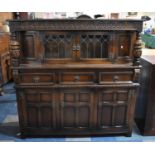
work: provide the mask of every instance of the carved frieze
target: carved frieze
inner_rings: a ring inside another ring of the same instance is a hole
[[[71,20],[67,19],[61,20],[39,20],[35,19],[37,20],[24,20],[10,21],[9,23],[11,32],[16,31],[20,31],[25,30],[23,31],[34,30],[132,30],[141,31],[142,29],[142,20],[91,20]]]

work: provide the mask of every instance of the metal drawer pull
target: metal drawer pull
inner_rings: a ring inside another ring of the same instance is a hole
[[[74,77],[75,82],[76,82],[80,81],[80,77],[78,75]]]
[[[78,52],[80,50],[80,46],[81,45],[77,44],[76,49]]]
[[[74,43],[73,46],[72,50],[75,51],[76,51],[76,45]]]
[[[38,83],[40,79],[40,77],[36,76],[34,77],[32,78],[34,79],[32,79],[34,83]]]
[[[115,75],[113,78],[114,83],[115,82],[119,80],[119,76]]]
[[[79,51],[80,49],[80,45],[79,44],[75,45],[77,44],[73,44],[72,50],[75,51]]]

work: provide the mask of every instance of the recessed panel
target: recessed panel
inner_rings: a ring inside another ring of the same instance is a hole
[[[76,98],[76,94],[74,93],[64,93],[64,101],[67,102],[75,102]]]
[[[86,93],[82,92],[84,93],[79,93],[79,101],[82,102],[89,102],[91,98],[91,94],[90,93]]]
[[[31,127],[38,127],[38,109],[34,107],[28,107],[27,110],[27,116],[28,126]]]
[[[126,118],[126,106],[119,106],[115,107],[115,119],[114,124],[120,126],[124,125]]]
[[[97,117],[101,117],[99,118],[100,120],[100,122],[99,122],[102,127],[110,126],[111,125],[112,117],[111,119],[112,114],[112,110],[111,106],[102,106],[100,110],[100,115]]]
[[[128,101],[128,95],[129,97],[128,91],[118,91],[117,94],[117,101]]]
[[[35,103],[40,101],[39,94],[37,93],[30,93],[28,94],[27,92],[26,97],[26,101],[31,103]]]
[[[28,31],[26,32],[24,38],[25,36],[24,40],[23,45],[24,46],[23,51],[24,49],[23,53],[25,57],[30,58],[34,58],[35,56],[35,42],[34,44],[35,40],[34,42],[35,38],[34,32],[30,31]]]
[[[53,94],[51,93],[40,93],[40,101],[43,102],[48,102],[48,103],[53,101]]]
[[[118,55],[121,56],[130,56],[130,35],[119,35],[119,41],[118,39],[119,45],[118,43],[119,49]]]
[[[113,101],[114,93],[113,91],[105,91],[101,93],[100,97],[100,101],[104,101],[102,102],[107,101]]]
[[[48,127],[48,128],[53,126],[53,116],[52,118],[53,113],[53,109],[49,107],[42,107],[41,110],[41,123],[43,127]]]
[[[79,125],[77,126],[82,127],[89,127],[90,113],[89,109],[90,111],[89,106],[81,106],[78,110],[79,114],[78,118],[79,117],[78,121],[79,119]]]
[[[63,110],[63,121],[64,125],[63,123],[64,127],[75,127],[75,120],[76,122],[75,117],[75,108],[70,106],[71,107],[67,106],[69,107],[65,107]]]

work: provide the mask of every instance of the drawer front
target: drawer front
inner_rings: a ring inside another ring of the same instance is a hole
[[[60,83],[65,84],[91,84],[95,83],[95,73],[91,72],[62,72],[64,73],[60,73]]]
[[[116,84],[119,83],[117,84],[122,83],[132,83],[133,79],[133,72],[131,71],[127,72],[100,72],[99,75],[99,83],[102,84],[109,84],[114,83]]]
[[[55,80],[55,74],[53,73],[48,73],[50,74],[46,73],[41,73],[43,74],[35,73],[24,73],[26,74],[22,74],[20,77],[20,82],[22,83],[26,83],[41,84],[45,84],[46,83],[53,84]]]

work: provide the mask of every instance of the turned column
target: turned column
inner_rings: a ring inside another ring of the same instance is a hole
[[[138,66],[140,63],[139,59],[140,59],[142,52],[142,44],[141,37],[138,31],[136,41],[134,45],[133,54],[133,64],[134,66]]]

